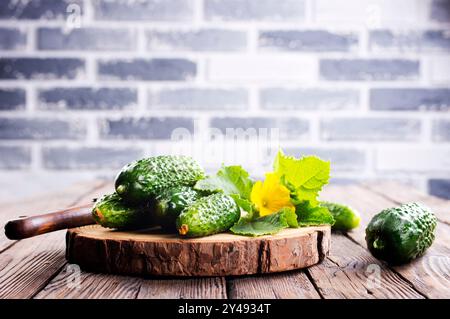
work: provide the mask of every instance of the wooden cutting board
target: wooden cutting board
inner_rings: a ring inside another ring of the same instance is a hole
[[[96,225],[91,225],[68,230],[66,238],[66,257],[69,263],[78,264],[82,269],[91,271],[143,276],[150,275],[179,276],[221,276],[271,273],[303,268],[319,263],[328,254],[330,245],[330,227],[326,226],[286,229],[274,235],[253,238],[225,233],[194,239],[184,239],[175,234],[167,234],[158,229],[152,229],[129,232],[109,230]]]

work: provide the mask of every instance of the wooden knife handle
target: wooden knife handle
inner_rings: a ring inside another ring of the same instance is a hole
[[[6,237],[12,240],[22,239],[58,230],[77,227],[96,223],[95,222],[91,213],[92,207],[92,203],[86,205],[68,208],[63,210],[36,216],[25,217],[9,221],[5,226],[5,233]]]

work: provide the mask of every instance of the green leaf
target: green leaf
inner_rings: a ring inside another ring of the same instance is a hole
[[[256,209],[254,205],[251,201],[242,198],[238,195],[234,194],[230,195],[241,209],[241,218],[244,218],[248,220],[252,219],[255,215]]]
[[[318,205],[317,197],[322,187],[328,183],[330,175],[330,162],[321,160],[321,159],[315,156],[306,156],[299,159],[289,156],[284,155],[280,149],[274,161],[274,171],[278,174],[289,189],[294,190],[294,193],[297,199],[301,201],[309,201],[314,206]]]
[[[211,176],[204,179],[200,180],[195,184],[194,188],[198,190],[204,191],[217,192],[222,192],[228,195],[239,195],[243,199],[250,199],[250,195],[253,184],[253,181],[249,177],[248,172],[244,170],[241,166],[223,166],[217,173],[215,176]]]
[[[294,209],[286,207],[280,210],[279,213],[284,214],[284,215],[289,226],[290,227],[295,228],[299,227],[299,226],[296,213]]]
[[[335,221],[332,215],[326,207],[318,206],[315,207],[311,205],[309,201],[303,201],[296,204],[295,207],[296,207],[295,212],[297,216],[299,227],[308,226],[313,226],[329,224],[329,225],[333,225]]]
[[[282,212],[280,212],[250,220],[243,218],[240,219],[236,224],[232,226],[230,230],[235,234],[255,237],[258,236],[274,234],[278,232],[282,229],[289,227],[285,214]]]

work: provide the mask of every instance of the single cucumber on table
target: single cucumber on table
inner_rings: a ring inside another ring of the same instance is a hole
[[[219,193],[218,193],[201,198],[185,209],[178,217],[176,221],[176,225],[180,235],[191,237],[196,237],[205,236],[226,231],[232,227],[240,218],[240,210],[232,197]]]
[[[366,240],[369,251],[377,258],[384,260],[392,264],[404,264],[424,254],[434,241],[437,222],[436,218],[429,208],[417,203],[405,204],[399,207],[386,209],[375,215],[366,228]]]
[[[175,229],[175,223],[176,219],[181,213],[185,208],[192,204],[201,197],[200,192],[199,192],[188,186],[178,186],[165,191],[161,195],[157,197],[154,214],[155,222],[167,229]]]
[[[104,196],[96,201],[92,211],[92,214],[95,221],[103,227],[121,229],[133,229],[149,227],[153,225],[152,211],[154,211],[153,204],[149,202],[148,204],[137,206],[130,206],[123,201],[116,193],[104,195]]]
[[[347,206],[341,204],[329,202],[320,202],[320,206],[327,208],[329,212],[333,215],[335,222],[332,227],[332,229],[344,231],[348,231],[357,227],[358,227],[361,219],[359,213],[355,210]]]
[[[155,198],[164,191],[172,187],[184,185],[191,186],[204,177],[204,171],[196,161],[190,157],[184,156],[176,156],[164,155],[139,160],[126,165],[117,176],[115,182],[116,191],[121,198],[131,203],[143,203]]]

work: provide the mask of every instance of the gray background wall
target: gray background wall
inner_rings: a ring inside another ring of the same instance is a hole
[[[194,123],[204,130],[208,127],[279,128],[282,147],[290,154],[314,153],[332,160],[334,182],[368,179],[398,179],[441,196],[450,197],[450,1],[444,0],[79,0],[2,0],[0,8],[0,199],[10,199],[59,188],[76,181],[96,176],[111,177],[122,164],[141,156],[163,153],[171,146],[170,136],[174,128],[183,127],[193,131]],[[267,168],[268,163],[257,163],[248,169],[260,172]]]

